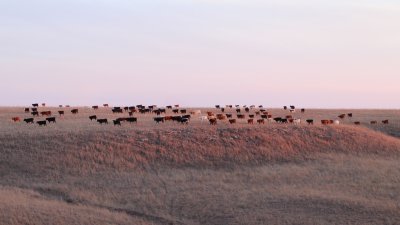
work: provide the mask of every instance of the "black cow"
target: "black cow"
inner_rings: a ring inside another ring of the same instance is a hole
[[[123,113],[123,109],[119,108],[120,107],[116,107],[112,109],[112,112],[115,113]]]
[[[285,109],[283,110],[287,110],[287,106],[282,107]]]
[[[113,122],[114,126],[118,125],[121,126],[121,121],[117,119],[118,120],[113,120]]]
[[[130,123],[137,123],[137,118],[135,117],[128,117],[130,118],[126,118],[126,121]]]
[[[349,117],[353,117],[353,113],[348,113],[347,116]]]
[[[28,118],[24,119],[24,123],[25,121],[28,125],[28,123],[32,123],[33,125],[34,121],[34,118]]]
[[[63,111],[58,111],[58,112],[60,116],[64,115],[65,112]]]
[[[97,122],[100,124],[104,124],[102,123],[107,124],[108,124],[108,120],[106,119],[97,119]]]
[[[218,110],[220,107],[220,105],[215,105],[215,106]]]
[[[173,106],[169,105],[165,107],[168,109],[172,109],[172,107]]]
[[[251,108],[246,107],[245,110],[245,112],[249,113],[250,109]]]
[[[181,114],[186,114],[187,112],[187,110],[186,109],[182,109],[180,110]]]
[[[252,113],[251,115],[250,113],[249,118],[254,118],[255,117]]]
[[[312,119],[308,119],[306,120],[307,124],[312,125],[314,124],[314,120]]]
[[[97,106],[92,106],[92,109],[96,110],[100,107]]]
[[[32,108],[32,110],[31,108],[32,112],[37,112],[39,110],[36,108]]]
[[[164,117],[155,117],[154,120],[157,124],[161,122],[164,123],[165,119]]]
[[[39,107],[39,104],[37,103],[33,103],[32,106],[35,107]]]
[[[46,126],[47,125],[47,121],[45,120],[41,121],[37,121],[37,124],[40,126]]]
[[[78,109],[74,109],[72,110],[71,111],[72,114],[77,114],[78,113]]]
[[[188,124],[189,122],[189,118],[182,118],[180,122],[182,124]]]
[[[296,107],[292,105],[291,104],[290,109],[294,110],[295,108]]]
[[[305,109],[303,107],[301,110],[301,113],[305,113]]]
[[[30,108],[26,108],[24,109],[25,113],[29,113],[30,112]]]
[[[241,109],[236,109],[236,112],[239,113],[241,112]]]
[[[92,120],[97,120],[97,116],[95,115],[91,115],[93,116],[89,116],[89,118],[92,122]]]
[[[232,118],[232,114],[228,113],[230,114],[226,113],[228,114],[225,114],[227,118]]]
[[[56,123],[56,118],[54,117],[49,117],[45,119],[50,123],[51,122]]]
[[[173,111],[172,109],[173,113],[179,113],[179,109],[173,109]]]
[[[389,124],[389,120],[383,120],[382,123],[385,124]]]
[[[39,116],[39,112],[35,111],[30,113],[34,116]]]

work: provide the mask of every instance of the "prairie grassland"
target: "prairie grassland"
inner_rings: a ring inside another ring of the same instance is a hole
[[[189,125],[167,123],[156,125],[152,120],[153,115],[140,115],[138,124],[124,124],[120,127],[110,125],[100,125],[87,119],[89,115],[97,114],[99,118],[116,118],[122,116],[110,114],[110,109],[102,108],[97,111],[81,107],[78,115],[67,114],[56,122],[45,127],[11,122],[11,116],[30,117],[20,108],[0,108],[0,212],[0,224],[396,224],[400,223],[400,120],[399,110],[307,110],[305,114],[295,113],[295,118],[334,119],[341,113],[353,112],[354,117],[345,119],[340,126],[267,124],[261,125],[247,125],[244,120],[234,125],[221,121],[216,127],[203,123],[195,116]],[[370,125],[368,121],[389,119],[389,125]],[[275,116],[286,116],[289,112],[272,108],[271,113]],[[351,125],[353,121],[361,121],[362,126]],[[56,108],[47,108],[56,113]]]

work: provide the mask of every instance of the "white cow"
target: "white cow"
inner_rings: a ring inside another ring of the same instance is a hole
[[[297,125],[301,124],[301,119],[294,119],[293,122],[293,124]]]
[[[198,118],[202,121],[200,122],[208,121],[208,116],[202,116]]]
[[[340,123],[340,121],[339,120],[335,120],[334,123],[335,125],[339,125]]]

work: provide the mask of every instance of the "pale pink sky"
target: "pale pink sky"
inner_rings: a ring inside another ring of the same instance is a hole
[[[29,0],[0,1],[0,105],[27,105],[34,102],[46,102],[50,104],[93,105],[107,102],[115,105],[152,104],[162,105],[178,103],[189,106],[208,106],[218,104],[261,104],[272,107],[293,104],[305,107],[334,108],[400,108],[400,2],[392,0],[340,0],[336,1],[316,0],[245,0],[180,0],[164,1],[143,0],[139,1],[123,0],[109,1],[75,0],[47,0],[29,1]]]

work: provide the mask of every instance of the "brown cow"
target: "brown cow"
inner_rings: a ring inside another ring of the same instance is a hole
[[[58,112],[60,116],[64,115],[65,112],[63,111],[58,111]]]
[[[207,112],[207,115],[210,116],[214,116],[214,113],[212,112]]]
[[[26,108],[24,109],[25,113],[29,113],[30,112],[30,108]]]
[[[370,121],[370,124],[373,125],[377,124],[377,121]]]
[[[240,119],[245,119],[245,115],[243,114],[237,114],[237,118]]]
[[[389,124],[389,120],[383,120],[382,123],[385,124]]]
[[[97,110],[99,108],[96,104],[96,106],[92,106],[92,109]]]
[[[210,118],[209,121],[210,125],[217,125],[217,118]]]
[[[44,111],[39,113],[43,116],[51,116],[52,115],[51,111]]]
[[[253,124],[254,123],[254,119],[248,119],[247,122],[249,124]]]
[[[216,115],[218,120],[225,120],[226,118],[227,117],[223,114],[218,114]]]
[[[236,123],[236,119],[229,119],[229,123],[231,124],[235,124]]]
[[[264,124],[264,122],[265,124],[264,119],[258,119],[257,122],[259,124]]]
[[[347,116],[349,117],[353,117],[353,113],[348,113]]]
[[[15,122],[20,122],[21,121],[20,117],[12,117],[12,120]]]
[[[358,121],[357,121],[353,123],[356,125],[360,125],[362,123]]]
[[[338,116],[340,119],[344,119],[346,115],[347,114],[342,114]]]

